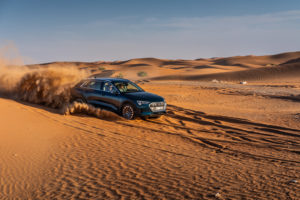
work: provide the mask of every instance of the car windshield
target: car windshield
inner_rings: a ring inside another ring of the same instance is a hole
[[[142,89],[137,85],[131,82],[120,81],[116,81],[112,83],[118,88],[118,90],[122,93],[126,93],[139,92],[143,92],[144,90]]]

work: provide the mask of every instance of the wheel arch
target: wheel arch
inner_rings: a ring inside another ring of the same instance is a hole
[[[125,105],[128,104],[132,105],[134,109],[136,117],[137,116],[141,115],[140,114],[140,112],[136,105],[135,106],[134,102],[127,100],[125,100],[125,101],[121,103],[121,105],[119,109],[119,112],[122,116],[122,110]]]
[[[75,97],[74,95],[71,101],[72,102],[76,101],[78,99],[82,99],[84,103],[87,103],[87,101],[85,97],[83,96],[85,95],[76,95]]]

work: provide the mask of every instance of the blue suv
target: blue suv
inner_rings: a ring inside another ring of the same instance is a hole
[[[88,78],[90,79],[83,80],[72,89],[72,100],[74,101],[86,103],[94,105],[96,107],[101,107],[112,111],[130,120],[136,117],[141,117],[146,118],[151,117],[155,117],[157,118],[166,113],[166,103],[164,99],[160,96],[147,92],[134,83],[126,79],[114,78]]]

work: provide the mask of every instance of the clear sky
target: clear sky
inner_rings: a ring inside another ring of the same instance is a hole
[[[151,57],[177,59],[188,59],[253,54],[258,55],[300,50],[300,0],[0,0],[0,46],[12,43],[18,48],[21,55],[31,59],[27,62],[76,61],[121,60],[142,57]]]

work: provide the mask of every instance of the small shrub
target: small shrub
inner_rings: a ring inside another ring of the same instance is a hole
[[[123,74],[121,73],[120,73],[115,77],[118,78],[124,78]]]
[[[276,64],[271,64],[273,63],[269,64],[264,65],[267,67],[271,67],[275,65]]]
[[[101,71],[105,70],[105,67],[100,66],[98,69],[99,70],[103,70]]]
[[[139,77],[143,77],[147,76],[147,72],[141,71],[142,72],[138,72],[137,74]]]

